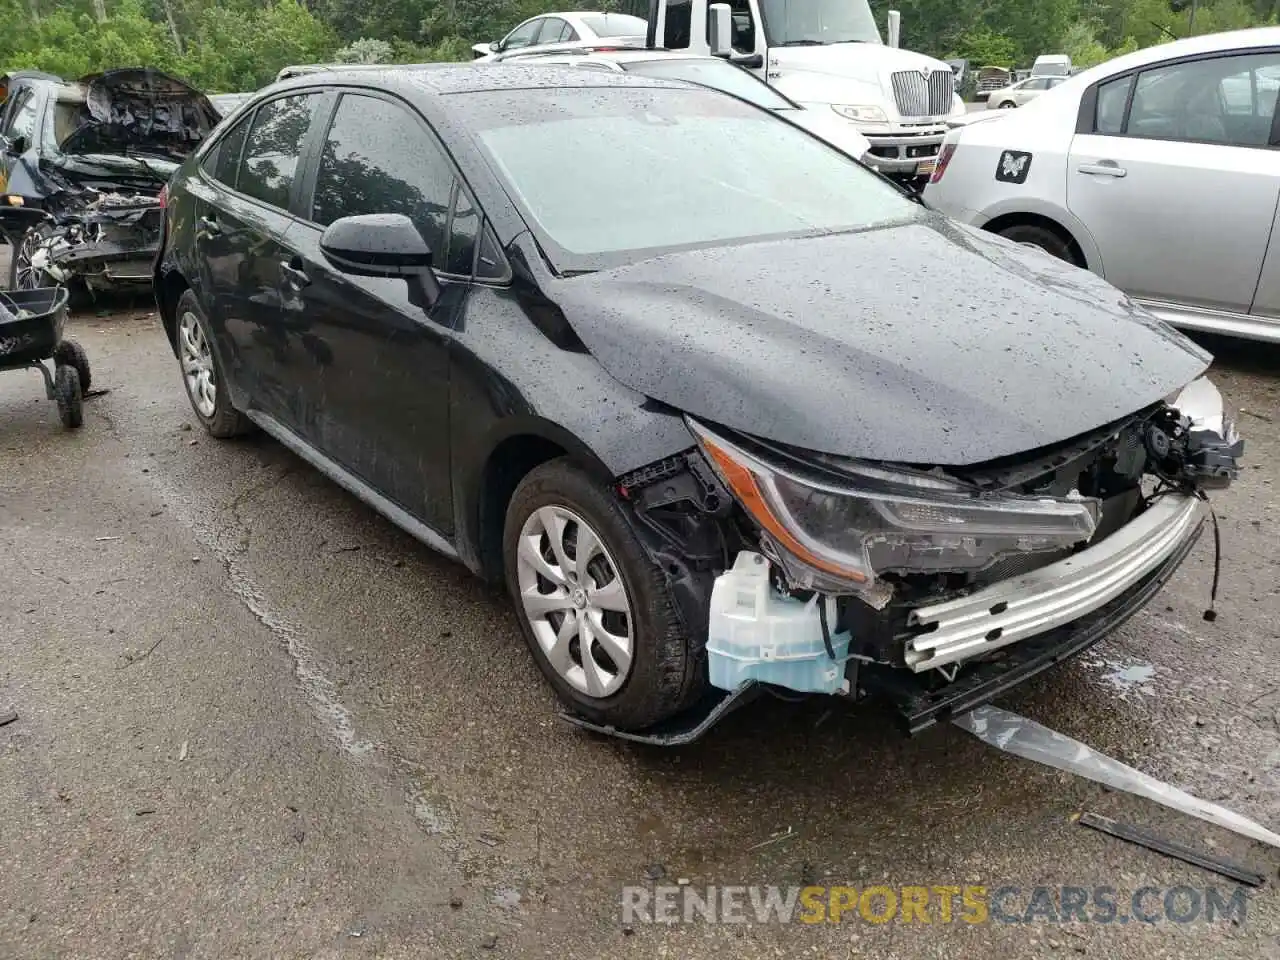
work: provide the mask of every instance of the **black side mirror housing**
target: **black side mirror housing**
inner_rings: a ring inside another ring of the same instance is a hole
[[[401,214],[369,214],[341,218],[332,222],[325,230],[320,239],[321,252],[335,268],[349,275],[406,279],[410,285],[410,301],[428,310],[440,297],[440,288],[432,267],[432,252],[416,226],[408,217]]]
[[[7,137],[0,138],[3,142],[3,148],[5,152],[15,155],[20,155],[26,152],[27,148],[26,137],[19,136],[11,139]]]

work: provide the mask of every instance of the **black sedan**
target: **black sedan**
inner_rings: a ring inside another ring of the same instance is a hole
[[[708,89],[626,75],[507,65],[313,72],[265,89],[182,167],[170,186],[155,289],[194,412],[215,438],[261,428],[428,545],[509,586],[532,656],[564,702],[589,722],[635,732],[682,715],[711,688],[727,696],[750,686],[892,699],[914,729],[987,698],[1094,642],[1148,600],[1187,553],[1200,530],[1202,489],[1231,481],[1241,445],[1204,370],[1210,357],[1091,274],[944,219],[841,152],[766,111]]]

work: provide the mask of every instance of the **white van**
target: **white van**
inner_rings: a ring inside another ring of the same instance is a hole
[[[1042,55],[1036,58],[1031,71],[1031,77],[1066,77],[1071,75],[1073,71],[1071,58],[1066,55]]]

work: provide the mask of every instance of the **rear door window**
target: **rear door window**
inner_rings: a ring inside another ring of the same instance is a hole
[[[314,112],[322,97],[317,93],[307,93],[269,101],[261,105],[255,113],[245,142],[236,184],[237,189],[244,194],[276,207],[287,210],[300,157]]]
[[[1268,147],[1280,88],[1280,50],[1205,59],[1161,65],[1099,86],[1096,132],[1137,138],[1214,143],[1248,147]]]
[[[420,119],[405,107],[384,99],[354,94],[343,94],[320,152],[310,219],[322,227],[344,216],[381,213],[399,213],[411,218],[432,250],[436,268],[448,272],[470,274],[474,239],[452,248],[447,242],[454,183],[453,170]],[[474,208],[459,198],[459,231],[469,230],[474,237]]]
[[[242,152],[253,116],[248,116],[241,120],[225,135],[218,142],[202,160],[201,166],[207,175],[231,188],[236,188],[236,180]]]

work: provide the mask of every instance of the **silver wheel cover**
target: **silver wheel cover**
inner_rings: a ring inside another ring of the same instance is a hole
[[[523,611],[546,658],[559,675],[575,689],[593,698],[606,698],[619,690],[629,676],[634,652],[634,622],[626,590],[617,567],[595,530],[582,518],[564,506],[552,505],[540,508],[527,518],[520,532],[517,553],[518,584]]]
[[[205,418],[212,418],[216,409],[217,391],[216,379],[210,349],[198,319],[192,311],[186,311],[180,317],[178,333],[179,358],[181,363],[185,386],[195,408]]]

